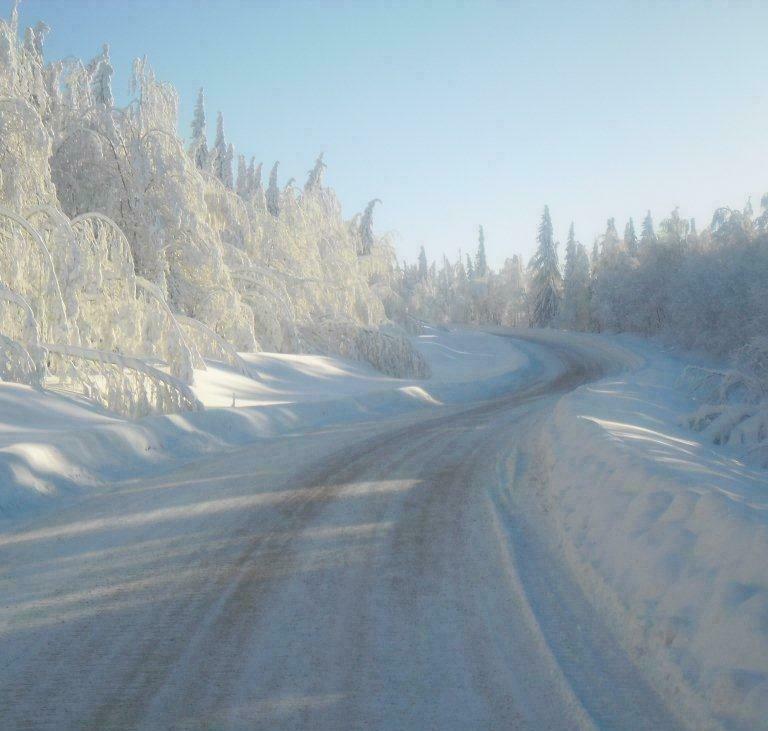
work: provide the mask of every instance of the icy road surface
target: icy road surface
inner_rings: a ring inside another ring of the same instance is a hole
[[[674,729],[678,723],[597,618],[549,542],[515,497],[537,473],[536,428],[562,393],[598,376],[610,364],[601,356],[561,346],[547,346],[562,368],[543,368],[530,353],[531,377],[517,390],[490,402],[267,439],[224,456],[209,457],[158,478],[131,482],[0,533],[0,727],[5,731],[20,729],[153,729],[333,729]],[[513,474],[505,469],[511,453],[515,453]]]

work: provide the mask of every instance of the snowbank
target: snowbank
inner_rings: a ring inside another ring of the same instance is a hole
[[[17,384],[0,383],[0,519],[13,519],[86,490],[99,489],[109,482],[146,475],[210,453],[240,446],[257,439],[392,416],[412,414],[447,404],[459,404],[479,398],[488,398],[513,386],[516,379],[524,378],[527,358],[510,343],[480,332],[435,330],[411,340],[427,362],[434,363],[436,378],[425,380],[391,378],[367,366],[338,358],[313,355],[243,354],[243,359],[256,378],[246,377],[234,367],[211,362],[207,371],[196,371],[194,394],[206,407],[206,411],[149,417],[132,422],[82,401]]]
[[[643,666],[669,700],[688,709],[695,727],[705,728],[712,713],[726,729],[768,729],[768,472],[747,468],[734,452],[711,446],[699,435],[680,426],[680,416],[693,410],[691,401],[677,384],[685,364],[651,345],[628,338],[601,338],[605,346],[636,360],[635,369],[580,388],[561,399],[541,438],[548,475],[540,500],[584,589],[597,599],[637,662]]]

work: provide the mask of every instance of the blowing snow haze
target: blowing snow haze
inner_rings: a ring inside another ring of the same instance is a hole
[[[766,5],[264,3],[0,2],[0,731],[220,729],[225,730],[454,729],[768,731],[768,149],[765,143]]]

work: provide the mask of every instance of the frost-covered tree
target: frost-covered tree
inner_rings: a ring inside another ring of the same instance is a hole
[[[562,309],[560,319],[564,326],[575,330],[588,330],[590,325],[590,309],[591,287],[589,265],[589,258],[586,250],[582,244],[576,242],[573,248],[570,265],[566,266],[567,272],[565,276]]]
[[[485,239],[483,227],[484,226],[480,225],[478,235],[478,243],[475,261],[475,273],[478,279],[484,279],[488,273],[488,268],[485,247]]]
[[[656,236],[654,230],[653,221],[650,210],[648,210],[642,225],[640,241],[640,246],[643,248],[650,246],[656,241]]]
[[[563,298],[559,320],[566,327],[577,330],[587,330],[590,323],[590,263],[585,247],[575,239],[573,222],[570,227],[566,247]]]
[[[463,263],[461,251],[459,251],[456,265],[455,266],[455,280],[457,285],[461,285],[466,284],[468,278],[466,269]]]
[[[768,232],[768,194],[764,194],[761,199],[761,214],[755,219],[755,233],[760,234]]]
[[[233,170],[234,154],[234,148],[232,143],[228,143],[224,159],[223,174],[223,179],[222,181],[228,190],[233,190],[234,186]]]
[[[475,270],[473,262],[471,257],[466,253],[466,268],[467,276],[469,280],[473,280],[475,277]]]
[[[114,104],[111,81],[114,70],[110,62],[109,55],[109,46],[104,43],[102,53],[93,60],[91,64],[93,69],[91,86],[94,102],[101,105],[110,110]]]
[[[361,247],[359,253],[362,255],[369,255],[375,239],[372,228],[373,216],[373,211],[376,204],[382,202],[378,199],[373,199],[367,205],[361,217],[360,224],[360,235]]]
[[[248,168],[247,168],[244,155],[240,154],[237,160],[237,173],[235,191],[242,198],[246,198],[249,191],[249,187]]]
[[[260,162],[255,166],[254,173],[252,177],[252,188],[251,197],[256,207],[262,210],[266,210],[266,200],[265,191],[263,187],[262,177],[263,163]]]
[[[607,219],[606,231],[602,238],[600,252],[601,261],[605,263],[612,263],[620,252],[620,241],[616,227],[614,218]]]
[[[309,194],[315,192],[319,192],[322,188],[323,176],[324,172],[327,167],[323,160],[324,153],[321,152],[315,162],[315,164],[308,174],[308,178],[304,188],[305,193]]]
[[[212,166],[212,171],[214,175],[223,185],[229,189],[233,188],[232,181],[232,175],[233,149],[231,145],[226,142],[224,130],[223,116],[221,112],[218,112],[217,117],[216,134],[214,144],[210,156],[210,162]]]
[[[661,222],[659,228],[665,244],[679,248],[685,247],[690,228],[690,221],[681,217],[679,212],[679,208],[676,207],[665,220]]]
[[[275,161],[270,173],[268,187],[266,193],[266,205],[269,212],[274,218],[278,218],[280,214],[281,202],[281,198],[277,180],[279,161]]]
[[[426,280],[428,276],[428,263],[427,258],[423,244],[420,248],[418,259],[418,275],[420,280]]]
[[[191,129],[192,132],[189,152],[198,169],[203,170],[207,169],[209,155],[206,136],[206,118],[205,114],[203,89],[201,87],[198,92]]]
[[[256,172],[255,156],[252,156],[246,168],[245,177],[245,184],[244,197],[249,198],[252,196],[256,186],[255,176]]]
[[[596,237],[594,238],[592,247],[591,251],[590,262],[592,273],[596,272],[599,266],[600,255],[599,246],[599,239]]]
[[[571,222],[568,233],[565,250],[565,264],[563,277],[566,282],[572,273],[575,263],[576,247],[577,243],[575,237],[574,223]]]
[[[556,245],[548,206],[545,206],[537,236],[537,249],[529,264],[533,306],[531,317],[531,325],[539,327],[548,327],[558,315],[562,289],[562,278],[560,272]]]
[[[624,248],[627,254],[633,257],[637,256],[638,250],[638,239],[635,230],[633,219],[630,217],[625,227],[624,236]]]
[[[359,220],[345,221],[333,191],[323,188],[321,196],[301,196],[290,190],[282,194],[280,220],[268,213],[256,166],[246,170],[248,197],[231,195],[233,148],[225,142],[221,123],[210,162],[187,153],[177,133],[178,96],[173,88],[158,81],[144,58],[134,62],[129,105],[115,109],[109,88],[111,71],[106,51],[89,63],[73,58],[45,64],[42,26],[18,38],[18,14],[8,23],[0,19],[0,279],[11,290],[4,300],[21,312],[0,313],[0,334],[12,341],[13,374],[29,379],[79,373],[78,387],[107,390],[100,404],[124,410],[194,408],[197,401],[185,387],[206,356],[238,363],[237,349],[312,350],[349,353],[395,371],[397,362],[416,367],[406,344],[376,331],[387,320],[387,308],[397,297],[391,246],[384,237],[374,237],[369,258],[355,257]],[[206,137],[202,105],[191,135],[199,141]],[[37,340],[51,346],[44,359]]]
[[[25,34],[25,50],[34,56],[38,62],[42,63],[44,54],[43,49],[45,39],[50,31],[50,27],[43,21],[40,21],[33,27],[28,28]]]

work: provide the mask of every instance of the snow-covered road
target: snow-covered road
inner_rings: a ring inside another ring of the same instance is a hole
[[[493,401],[267,439],[223,456],[209,457],[157,478],[136,480],[0,533],[0,717],[3,729],[427,729],[674,729],[678,723],[598,618],[537,521],[529,518],[523,498],[539,475],[538,428],[561,394],[610,368],[605,356],[559,345],[547,346],[563,369],[537,368],[536,347],[528,345],[532,376],[519,389]]]

